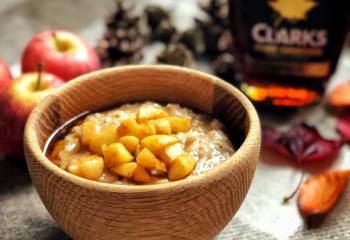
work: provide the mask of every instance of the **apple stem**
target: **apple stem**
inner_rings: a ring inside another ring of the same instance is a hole
[[[61,45],[56,33],[57,32],[52,31],[52,36],[55,42],[56,47],[57,45],[58,50],[61,50]]]
[[[37,70],[38,74],[36,87],[36,91],[38,91],[40,87],[42,78],[42,74],[44,66],[43,63],[38,63]]]

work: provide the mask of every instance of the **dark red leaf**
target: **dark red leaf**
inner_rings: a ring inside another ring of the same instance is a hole
[[[267,147],[276,151],[285,156],[292,158],[298,162],[315,161],[331,158],[337,156],[340,149],[343,144],[343,140],[333,140],[325,139],[320,135],[315,127],[309,126],[304,123],[300,124],[295,124],[286,132],[280,132],[273,128],[269,127],[265,127],[263,130],[263,144]]]
[[[336,127],[337,131],[339,132],[344,140],[345,141],[350,142],[350,114],[346,114],[348,115],[342,115],[337,118]]]

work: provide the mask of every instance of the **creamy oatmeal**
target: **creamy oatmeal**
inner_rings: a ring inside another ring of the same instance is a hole
[[[153,102],[126,104],[113,110],[89,115],[72,127],[64,138],[55,142],[49,157],[57,166],[75,175],[89,179],[102,182],[125,184],[133,183],[142,184],[148,184],[179,180],[189,176],[197,175],[211,169],[229,158],[234,152],[233,146],[224,132],[222,124],[217,120],[205,115],[195,113],[189,109],[180,106],[176,104],[168,104],[164,106]]]

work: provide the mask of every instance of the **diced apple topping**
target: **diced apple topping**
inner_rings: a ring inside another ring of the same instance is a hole
[[[182,155],[184,151],[182,145],[179,143],[175,143],[175,144],[167,146],[166,147],[162,149],[159,156],[168,167],[170,167],[177,157],[181,156]]]
[[[142,139],[141,143],[142,147],[147,148],[154,154],[157,155],[159,155],[162,149],[169,145],[179,142],[176,136],[170,135],[152,135]]]
[[[176,158],[169,170],[168,175],[169,180],[174,181],[182,179],[186,177],[195,169],[196,165],[196,161],[190,156],[181,156],[177,158]]]
[[[152,176],[151,176],[145,168],[140,165],[137,165],[133,176],[133,180],[137,183],[146,184],[151,183],[153,180]]]
[[[169,118],[172,133],[185,132],[189,131],[192,123],[191,118],[185,117],[181,117],[173,116]]]
[[[110,171],[120,176],[128,178],[132,178],[132,177],[134,174],[137,167],[137,163],[135,162],[124,162],[126,163],[121,163],[118,165],[110,169]]]
[[[91,140],[96,134],[98,129],[97,130],[97,125],[95,121],[93,120],[86,120],[88,121],[84,121],[83,125],[82,123],[81,141],[84,144],[88,146]]]
[[[71,164],[73,165],[69,165],[67,169],[68,172],[72,174],[77,176],[81,176],[80,169],[79,165]]]
[[[127,120],[122,121],[117,130],[117,135],[120,137],[124,136],[129,135],[137,137],[139,137],[139,128],[138,124],[135,119],[131,118],[125,119]]]
[[[138,126],[138,132],[139,130],[138,135],[139,139],[142,139],[148,136],[155,135],[156,133],[156,129],[154,125],[147,123],[143,123]]]
[[[138,110],[136,116],[137,121],[141,123],[144,122],[151,120],[162,118],[166,118],[169,116],[167,112],[160,108],[152,106],[141,106]]]
[[[123,144],[128,150],[131,153],[135,152],[136,149],[140,142],[138,138],[134,136],[124,136],[120,138],[119,137],[119,142]]]
[[[117,166],[118,164],[132,161],[134,158],[127,149],[122,143],[114,143],[103,147],[103,154],[106,167],[110,168],[111,167]]]
[[[68,159],[65,163],[64,169],[77,176],[96,181],[102,181],[103,176],[111,175],[115,181],[119,179],[126,182],[132,181],[139,184],[148,184],[158,182],[162,180],[168,181],[169,180],[173,181],[182,179],[190,175],[196,165],[196,161],[191,157],[186,155],[183,144],[180,143],[178,138],[179,134],[173,135],[180,132],[186,132],[190,130],[192,122],[191,118],[183,117],[171,116],[164,110],[160,107],[154,106],[141,106],[136,113],[136,117],[132,115],[128,118],[124,117],[119,126],[113,121],[96,120],[92,117],[84,120],[76,126],[76,133],[72,133],[63,140],[57,141],[50,155],[50,157],[54,163],[58,159],[62,160],[63,152]],[[75,158],[68,154],[76,153]]]
[[[83,157],[77,160],[78,165],[78,169],[71,168],[71,171],[77,173],[83,177],[92,180],[96,180],[100,178],[102,176],[103,172],[104,165],[103,158],[97,155],[88,155],[90,156]]]
[[[161,118],[163,119],[159,119],[150,121],[150,123],[154,125],[157,134],[171,134],[171,127],[170,122],[168,118]]]
[[[60,153],[60,152],[64,150],[66,144],[65,140],[61,140],[57,141],[50,155],[50,159],[56,159]]]
[[[149,149],[145,148],[143,148],[143,149],[138,155],[136,159],[137,164],[138,164],[145,168],[150,170],[155,169],[159,171],[166,172],[167,172],[167,170],[165,164],[154,155]]]
[[[110,144],[117,142],[118,139],[116,133],[116,127],[112,126],[110,126],[97,133],[96,133],[94,137],[92,137],[89,143],[89,148],[92,152],[102,156],[102,146]]]

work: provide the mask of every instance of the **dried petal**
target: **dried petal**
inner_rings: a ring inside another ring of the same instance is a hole
[[[350,142],[350,116],[349,114],[347,115],[342,115],[337,118],[336,127],[337,131],[339,132],[344,140],[345,141]]]
[[[330,210],[333,206],[343,191],[347,183],[348,179],[350,175],[350,170],[343,170],[339,171],[328,172],[318,176],[314,176],[309,178],[302,184],[300,189],[298,203],[300,211],[305,215],[323,214]]]
[[[331,140],[325,139],[321,137],[316,128],[309,126],[304,123],[300,124],[295,124],[286,132],[280,132],[274,129],[269,127],[264,129],[263,134],[263,144],[267,147],[276,151],[285,156],[290,157],[298,162],[312,161],[316,161],[334,157],[337,155],[340,149],[343,144],[343,140]]]

